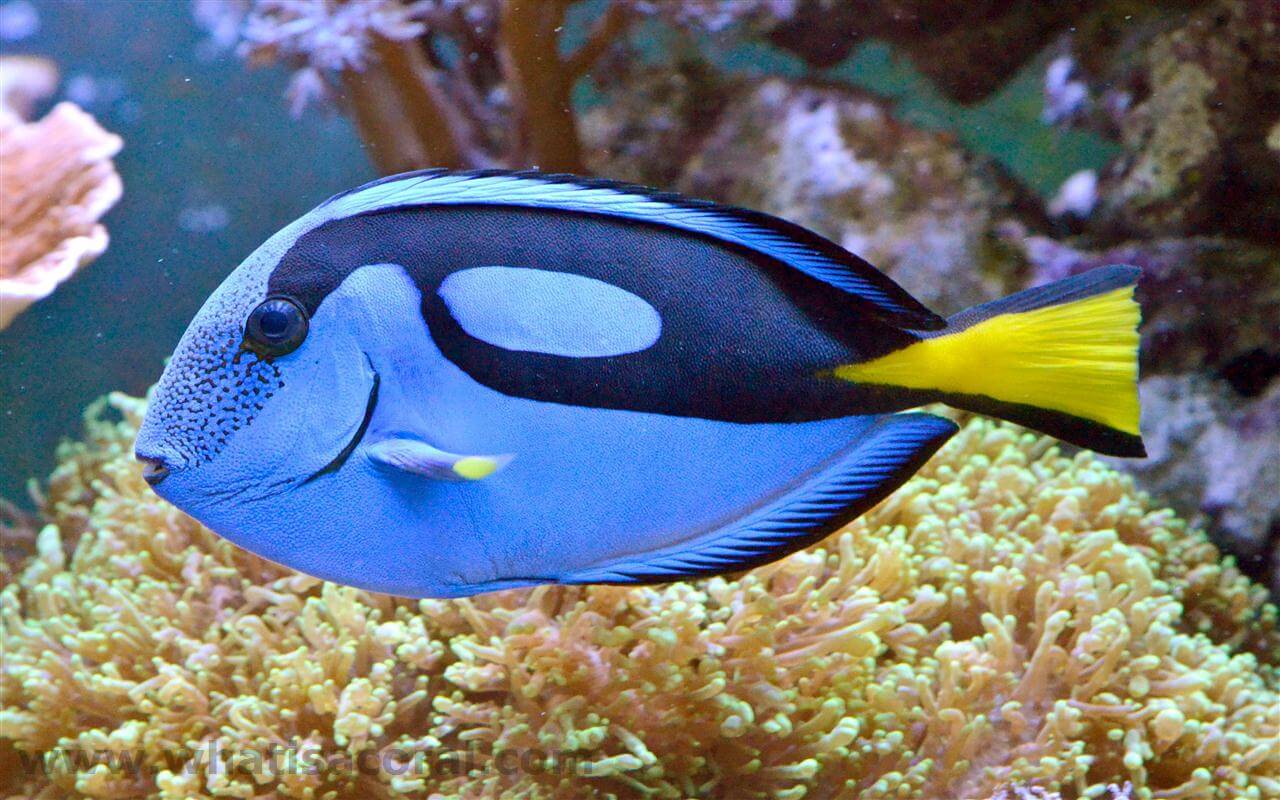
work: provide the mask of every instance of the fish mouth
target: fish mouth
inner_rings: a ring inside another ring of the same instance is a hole
[[[352,438],[334,458],[327,464],[302,481],[303,486],[321,477],[338,471],[346,462],[365,436],[377,405],[380,383],[380,375],[366,353],[365,357],[373,376],[373,380],[362,419]]]
[[[142,477],[151,487],[155,488],[171,474],[171,468],[165,459],[159,456],[138,453],[134,456],[142,465]]]
[[[149,486],[158,491],[160,485],[172,475],[183,471],[184,463],[182,458],[169,447],[161,442],[158,437],[140,432],[134,443],[133,454],[140,467],[141,476]]]

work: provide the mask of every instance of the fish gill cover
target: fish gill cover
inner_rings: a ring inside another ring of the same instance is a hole
[[[6,660],[0,683],[0,792],[27,797],[491,797],[960,798],[1016,797],[1265,798],[1280,794],[1280,720],[1276,715],[1280,642],[1275,607],[1196,531],[1134,489],[1131,480],[1087,453],[1067,457],[1050,441],[995,423],[971,421],[923,470],[880,506],[818,546],[739,576],[652,587],[543,587],[458,600],[400,600],[303,577],[239,550],[155,497],[139,475],[130,451],[145,401],[116,394],[87,410],[85,441],[64,446],[43,503],[49,524],[30,532],[29,553],[8,560],[0,599]]]

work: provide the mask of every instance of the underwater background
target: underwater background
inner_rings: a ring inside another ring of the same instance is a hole
[[[792,0],[173,0],[0,0],[0,360],[3,592],[0,596],[0,794],[18,797],[1280,797],[1279,645],[1273,599],[1280,588],[1280,6],[1271,0],[1082,3]],[[942,314],[1110,262],[1143,266],[1143,430],[1150,458],[1132,462],[1098,458],[1007,426],[975,420],[882,506],[816,547],[743,575],[655,587],[540,588],[455,601],[408,601],[321,583],[237,550],[149,493],[130,454],[145,395],[194,312],[234,266],[274,231],[330,195],[386,173],[422,167],[540,167],[644,183],[774,213],[811,228],[870,260]]]

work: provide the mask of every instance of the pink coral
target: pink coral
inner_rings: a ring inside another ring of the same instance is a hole
[[[111,159],[123,146],[120,138],[102,129],[92,117],[73,104],[64,101],[37,122],[26,122],[8,107],[0,110],[0,242],[0,329],[6,328],[16,315],[37,300],[50,294],[58,285],[106,250],[108,233],[99,220],[121,197],[122,185]],[[20,97],[29,109],[30,93],[24,94],[6,79],[4,97],[11,102]],[[0,58],[0,75],[22,67],[22,63]]]

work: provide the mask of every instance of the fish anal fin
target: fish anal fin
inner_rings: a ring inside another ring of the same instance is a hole
[[[954,422],[925,412],[889,415],[876,422],[857,443],[779,497],[719,529],[673,547],[634,555],[558,577],[561,583],[649,583],[688,579],[748,569],[777,559],[820,540],[862,514],[899,487],[958,429]]]

